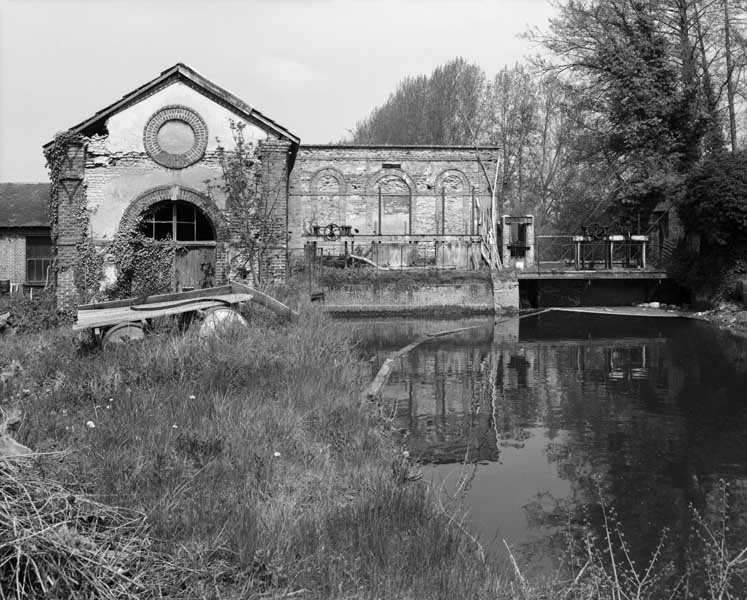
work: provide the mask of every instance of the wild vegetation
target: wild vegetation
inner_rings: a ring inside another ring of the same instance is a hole
[[[502,176],[499,181],[498,198],[502,213],[535,214],[539,232],[576,232],[585,223],[597,220],[624,230],[647,232],[653,209],[680,204],[682,184],[701,159],[739,150],[743,144],[745,79],[743,73],[747,60],[747,8],[742,0],[560,0],[547,29],[528,32],[542,53],[527,63],[504,68],[490,79],[480,68],[459,58],[437,68],[431,75],[404,79],[386,102],[358,124],[351,140],[356,143],[409,143],[458,144],[499,147]]]
[[[569,529],[568,552],[556,572],[542,576],[524,574],[520,558],[505,561],[486,553],[457,510],[418,478],[418,467],[404,451],[386,416],[360,396],[372,375],[370,365],[357,356],[344,327],[337,327],[311,306],[301,306],[302,318],[293,323],[280,322],[257,309],[246,313],[250,328],[205,338],[164,325],[142,341],[103,350],[72,334],[68,328],[5,336],[0,351],[3,414],[9,406],[21,407],[23,416],[13,435],[35,452],[31,457],[0,460],[0,598],[527,598],[660,598],[667,589],[673,598],[700,597],[738,598],[747,575],[747,552],[730,544],[728,512],[696,521],[685,570],[674,568],[669,557],[683,554],[664,541],[647,565],[630,564],[623,525],[617,523],[612,508],[599,505],[605,520],[601,537],[577,522]],[[292,290],[274,291],[292,302]]]
[[[103,351],[80,342],[67,329],[7,337],[0,349],[0,366],[18,362],[23,370],[5,383],[3,407],[10,401],[21,406],[24,416],[15,436],[37,453],[32,459],[16,459],[3,468],[16,471],[10,479],[2,477],[0,506],[16,529],[3,528],[0,544],[0,575],[4,597],[282,597],[290,591],[308,598],[357,597],[477,597],[491,580],[489,567],[477,557],[477,547],[432,501],[425,486],[409,481],[412,467],[374,405],[362,404],[359,395],[370,374],[351,351],[350,340],[321,314],[309,309],[297,323],[287,324],[252,312],[249,331],[229,331],[209,339],[163,329],[139,343]],[[108,577],[93,577],[104,569]]]

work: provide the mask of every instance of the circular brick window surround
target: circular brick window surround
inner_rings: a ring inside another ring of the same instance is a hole
[[[202,158],[206,149],[208,137],[207,126],[201,117],[195,111],[183,106],[173,105],[162,108],[149,118],[144,130],[144,144],[146,152],[157,163],[168,168],[180,169],[195,163]]]

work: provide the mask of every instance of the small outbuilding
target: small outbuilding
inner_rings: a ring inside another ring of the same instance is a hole
[[[17,288],[24,288],[28,289],[41,288],[53,282],[54,274],[52,270],[54,254],[54,249],[50,233],[49,205],[50,185],[45,183],[0,183],[0,293],[5,293]]]

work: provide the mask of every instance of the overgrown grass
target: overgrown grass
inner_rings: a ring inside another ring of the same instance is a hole
[[[81,344],[69,331],[6,337],[0,351],[0,365],[19,360],[24,371],[5,392],[22,405],[25,417],[17,433],[18,440],[39,452],[64,452],[64,457],[40,456],[24,467],[55,481],[75,494],[146,515],[142,525],[155,558],[172,566],[155,583],[137,596],[249,597],[253,594],[277,595],[302,590],[304,598],[396,597],[419,598],[469,598],[486,594],[494,580],[484,562],[477,558],[477,547],[435,507],[424,484],[408,482],[399,444],[386,435],[386,423],[371,404],[362,404],[359,394],[369,373],[362,370],[342,329],[314,310],[306,309],[296,323],[287,324],[254,315],[248,330],[234,329],[208,339],[162,331],[139,342],[103,350]]]
[[[283,323],[257,309],[249,312],[249,329],[229,329],[216,336],[204,338],[163,327],[142,341],[102,350],[64,329],[4,337],[0,346],[0,372],[8,366],[0,406],[17,403],[25,414],[16,437],[38,453],[32,458],[0,462],[0,598],[439,598],[610,599],[680,597],[738,598],[746,587],[747,549],[729,550],[726,504],[715,524],[697,515],[687,572],[674,571],[661,548],[645,566],[631,563],[622,529],[612,511],[604,513],[606,535],[599,539],[568,534],[575,542],[563,569],[538,581],[526,579],[517,562],[513,574],[504,571],[463,527],[457,515],[447,514],[425,483],[412,480],[413,466],[374,405],[360,400],[360,392],[372,374],[358,360],[344,329],[305,304],[296,323]],[[287,299],[294,299],[293,290],[275,290]]]

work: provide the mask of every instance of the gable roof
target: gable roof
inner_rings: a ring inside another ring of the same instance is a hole
[[[48,210],[50,191],[50,184],[44,183],[0,183],[0,228],[41,227],[50,227],[50,220],[48,214]]]
[[[297,145],[301,142],[298,137],[239,98],[212,82],[183,63],[179,63],[162,72],[159,76],[124,96],[119,100],[97,112],[93,116],[70,128],[71,132],[89,135],[101,131],[107,119],[112,115],[136,103],[141,99],[173,81],[180,81],[193,88],[220,104],[231,110],[241,117],[263,129],[271,131],[276,135]],[[51,145],[54,141],[50,141],[44,144],[45,148]]]

